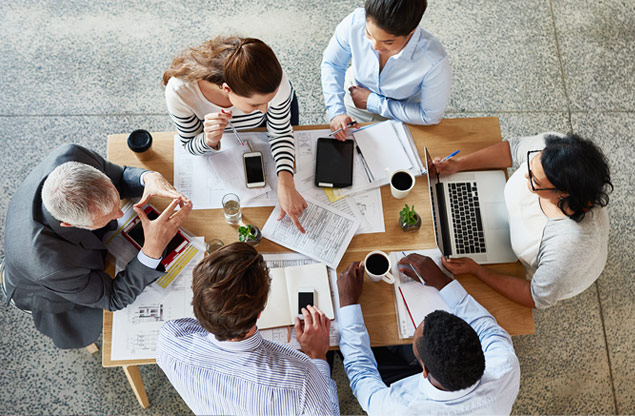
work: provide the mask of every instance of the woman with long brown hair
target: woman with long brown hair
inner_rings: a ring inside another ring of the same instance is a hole
[[[294,90],[271,48],[258,39],[233,37],[217,37],[199,46],[187,49],[174,59],[170,67],[163,75],[168,111],[177,128],[182,144],[191,154],[200,155],[220,150],[223,132],[230,131],[229,122],[238,130],[242,130],[266,126],[278,177],[278,198],[281,209],[281,218],[287,213],[301,232],[305,232],[297,219],[308,205],[295,188],[293,176],[295,155],[292,125],[296,125],[298,121],[298,105]]]

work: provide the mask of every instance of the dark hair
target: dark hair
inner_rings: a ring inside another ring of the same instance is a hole
[[[424,320],[423,335],[415,340],[415,344],[419,357],[430,373],[444,388],[453,391],[466,388],[474,384],[482,377],[485,367],[485,360],[480,341],[473,328],[460,318],[447,312],[438,310],[427,315]]]
[[[584,139],[574,134],[563,137],[548,134],[545,138],[546,145],[542,152],[540,160],[546,176],[553,185],[560,191],[568,194],[568,196],[561,198],[558,203],[560,210],[573,220],[579,223],[584,217],[586,212],[597,205],[603,207],[609,204],[609,193],[614,189],[610,179],[610,171],[607,160],[603,153],[592,141]],[[572,214],[568,214],[564,209],[572,210]]]
[[[427,0],[366,0],[365,5],[365,9],[366,19],[372,19],[374,24],[383,30],[395,36],[405,36],[409,34],[418,26],[427,7]]]
[[[236,242],[223,247],[200,262],[194,269],[192,285],[193,293],[193,308],[195,316],[204,328],[211,333],[220,341],[243,338],[255,324],[260,313],[265,307],[268,297],[270,286],[270,278],[267,266],[262,256],[251,246],[245,243]]]
[[[271,94],[279,87],[283,73],[280,64],[271,48],[260,40],[252,38],[242,38],[234,37],[218,37],[197,47],[187,49],[174,59],[169,69],[164,72],[162,80],[165,86],[171,77],[176,77],[189,82],[204,80],[220,86],[225,82],[238,96],[250,97],[254,94]]]

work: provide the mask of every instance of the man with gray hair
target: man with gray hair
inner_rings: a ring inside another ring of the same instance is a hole
[[[7,293],[7,304],[12,298],[18,308],[31,312],[36,328],[49,337],[59,348],[80,348],[92,344],[101,334],[103,309],[114,310],[122,309],[135,300],[147,285],[161,276],[162,272],[157,270],[164,249],[176,233],[191,210],[192,204],[157,172],[112,164],[94,152],[77,145],[64,145],[57,149],[30,172],[11,199],[6,218],[4,247],[5,251],[4,285]],[[134,208],[141,220],[146,240],[137,257],[113,279],[104,272],[104,257],[107,251],[100,238],[116,226],[116,219],[121,218],[120,199],[141,198]],[[154,196],[173,199],[171,204],[156,220],[150,221],[141,208]]]

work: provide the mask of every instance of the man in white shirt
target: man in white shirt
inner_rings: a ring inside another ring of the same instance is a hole
[[[363,264],[353,262],[338,278],[340,309],[338,317],[341,335],[340,348],[344,357],[344,366],[353,391],[363,409],[370,414],[509,414],[519,390],[520,370],[509,334],[497,324],[495,319],[466,292],[459,282],[446,276],[430,258],[415,254],[411,254],[400,261],[400,271],[415,279],[417,278],[410,266],[414,267],[427,284],[438,289],[452,312],[436,311],[428,315],[418,326],[414,334],[413,352],[422,368],[422,372],[402,379],[386,387],[377,368],[377,362],[370,347],[370,343],[358,300],[362,292],[364,271]]]
[[[289,415],[302,414],[331,415],[340,414],[335,382],[331,378],[326,356],[329,346],[329,334],[330,322],[321,310],[312,306],[303,309],[304,325],[296,318],[295,332],[304,354],[290,347],[263,339],[256,326],[256,322],[268,299],[271,281],[264,258],[247,243],[233,243],[208,256],[197,265],[193,273],[193,306],[196,319],[183,319],[167,322],[160,331],[157,349],[157,362],[186,403],[195,414],[280,414]]]

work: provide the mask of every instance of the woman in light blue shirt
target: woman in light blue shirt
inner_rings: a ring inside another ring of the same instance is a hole
[[[374,121],[392,119],[419,125],[438,124],[449,101],[451,73],[447,54],[439,41],[428,32],[418,26],[427,5],[425,0],[367,0],[364,9],[357,9],[340,23],[323,54],[321,69],[323,92],[332,131],[346,126],[350,122]],[[342,141],[346,134],[342,131],[335,136]],[[347,71],[349,60],[352,64]]]

